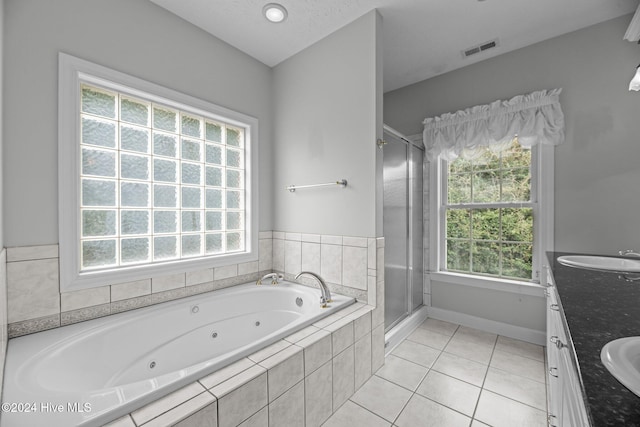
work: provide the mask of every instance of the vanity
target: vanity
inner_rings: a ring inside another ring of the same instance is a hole
[[[576,254],[548,252],[547,325],[548,399],[549,426],[560,427],[640,426],[640,399],[614,378],[601,362],[601,349],[609,342],[620,338],[640,335],[640,280],[635,282],[629,280],[640,276],[636,274],[623,275],[619,273],[589,270],[562,265],[556,260],[559,256]]]

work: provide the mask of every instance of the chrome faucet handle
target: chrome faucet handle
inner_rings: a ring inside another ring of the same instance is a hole
[[[320,288],[321,293],[321,297],[320,301],[321,307],[325,308],[327,307],[327,303],[332,301],[332,299],[330,291],[323,279],[315,273],[308,271],[302,271],[295,276],[295,280],[297,280],[303,275],[307,275],[313,278],[317,281]]]
[[[320,304],[321,308],[326,308],[327,306],[327,302],[328,302],[324,295],[321,295],[320,298]]]
[[[284,279],[284,275],[275,273],[270,273],[265,275],[261,278],[257,280],[256,285],[262,285],[263,280],[268,278],[272,278],[271,284],[274,285],[278,284],[278,280],[280,279]]]

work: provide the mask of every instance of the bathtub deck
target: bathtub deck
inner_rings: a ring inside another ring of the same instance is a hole
[[[182,427],[285,426],[305,425],[309,427],[321,425],[359,389],[384,362],[384,328],[381,317],[374,307],[360,303],[355,303],[261,350],[121,418],[109,424],[110,427],[164,426],[177,425]]]

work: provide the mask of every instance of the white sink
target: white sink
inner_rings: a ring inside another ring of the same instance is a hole
[[[561,256],[556,259],[563,265],[579,268],[610,271],[625,273],[640,273],[640,259],[634,259],[614,257],[570,255],[572,256]]]
[[[640,397],[640,337],[636,336],[617,339],[608,343],[602,348],[601,355],[601,360],[604,365],[616,379],[636,395]]]

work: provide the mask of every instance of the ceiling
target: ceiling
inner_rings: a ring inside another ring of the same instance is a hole
[[[635,11],[639,0],[310,0],[150,0],[155,3],[199,27],[271,67],[276,65],[375,8],[379,10],[383,18],[384,92],[390,91],[513,50]],[[263,5],[273,1],[277,1],[288,9],[288,20],[279,24],[268,23],[262,14]],[[495,39],[499,40],[498,47],[465,59],[461,52],[468,48]]]

